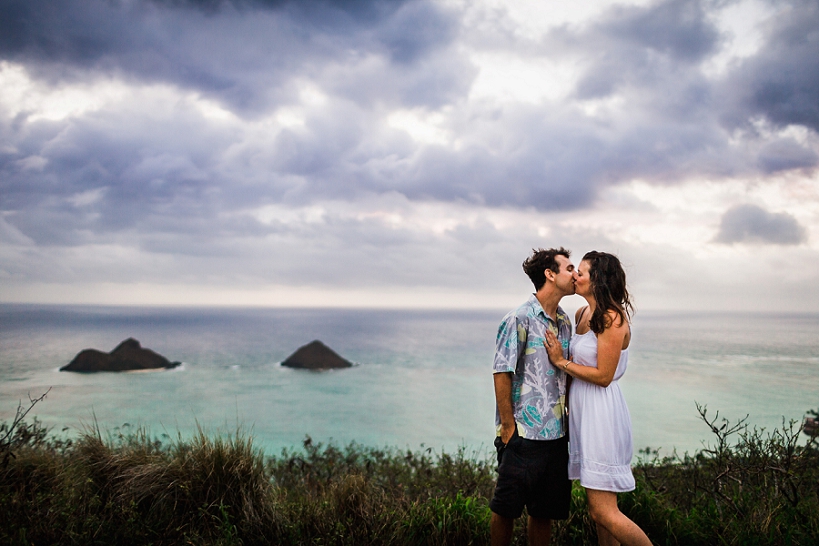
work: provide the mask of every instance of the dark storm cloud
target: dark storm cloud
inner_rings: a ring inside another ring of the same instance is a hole
[[[199,25],[214,38],[213,30],[231,30],[229,22],[232,17],[259,16],[269,12],[279,15],[297,30],[289,39],[314,31],[329,32],[341,35],[358,33],[363,29],[377,26],[411,0],[363,0],[359,1],[307,0],[129,0],[118,1],[98,0],[4,0],[0,6],[0,50],[4,54],[45,61],[54,60],[83,64],[111,55],[116,56],[135,49],[150,50],[158,45],[167,46],[157,53],[162,55],[172,51],[173,44],[167,38],[168,32],[185,30],[176,26],[186,18]],[[227,37],[252,47],[256,38],[273,39],[285,29],[270,25],[271,34],[261,37],[250,34],[227,33]],[[432,23],[440,27],[441,13],[431,9],[421,10],[426,13],[416,23]],[[410,47],[418,47],[410,37],[417,29],[408,29],[409,36],[404,39]],[[296,53],[297,47],[287,51],[276,51],[279,55]],[[207,18],[198,18],[194,12],[206,13]]]
[[[599,27],[602,32],[618,39],[624,43],[631,43],[644,50],[657,52],[679,61],[696,62],[713,52],[719,41],[720,36],[718,31],[708,18],[702,2],[687,0],[674,0],[658,3],[647,8],[614,8],[607,19]]]
[[[701,3],[688,0],[672,0],[645,7],[619,7],[611,10],[605,19],[587,29],[581,36],[567,34],[564,38],[573,42],[594,60],[579,81],[576,96],[586,99],[607,96],[616,91],[619,85],[655,84],[675,71],[677,76],[685,75],[685,71],[715,51],[720,41],[719,32],[709,19]]]
[[[758,164],[761,170],[766,173],[771,173],[796,169],[814,167],[819,163],[819,158],[816,152],[791,138],[780,138],[767,143],[761,147],[758,156]]]
[[[383,55],[402,70],[446,46],[455,36],[455,23],[451,15],[423,0],[334,1],[324,0],[268,2],[264,1],[132,1],[8,0],[0,4],[0,57],[24,63],[32,74],[50,81],[88,78],[88,71],[123,73],[139,80],[171,82],[213,96],[250,116],[288,97],[282,86],[299,73],[311,77],[310,71],[331,62],[344,63],[361,54]],[[426,82],[443,94],[449,77],[439,82]]]
[[[411,63],[437,49],[442,45],[448,43],[455,35],[455,26],[453,21],[442,17],[438,9],[427,3],[407,3],[399,9],[394,16],[387,20],[385,25],[378,29],[376,36],[388,49],[392,58],[401,63]]]
[[[685,87],[696,72],[697,64],[715,51],[720,42],[720,34],[700,2],[688,0],[672,0],[644,7],[618,7],[610,10],[604,18],[578,34],[564,31],[556,34],[556,38],[571,43],[573,48],[584,51],[584,56],[592,60],[577,84],[577,97],[584,99],[604,97],[616,92],[620,86],[661,85],[666,78],[674,78]]]
[[[570,99],[601,100],[616,95],[623,97],[624,111],[620,116],[591,117],[569,102],[545,106],[506,105],[490,110],[472,110],[464,146],[457,150],[428,146],[415,159],[399,190],[410,197],[470,201],[492,205],[532,206],[544,210],[580,208],[594,201],[602,187],[637,178],[666,184],[695,174],[720,177],[752,172],[747,151],[732,149],[728,132],[721,124],[713,84],[703,73],[700,65],[718,51],[723,39],[703,3],[689,0],[673,0],[642,7],[616,7],[604,13],[599,19],[583,26],[563,26],[552,31],[536,46],[529,42],[523,49],[532,56],[573,58],[584,70]],[[496,40],[514,52],[520,46],[505,35]]]
[[[69,123],[40,121],[28,124],[19,141],[17,153],[0,155],[0,209],[14,212],[8,220],[39,244],[80,244],[87,241],[89,236],[120,230],[167,215],[176,218],[213,217],[218,209],[214,204],[216,188],[211,174],[213,149],[228,146],[233,134],[209,125],[199,116],[176,107],[170,120],[163,117],[166,112],[159,111],[153,116],[141,110],[109,112],[84,117]],[[96,191],[96,197],[85,203],[81,196]]]
[[[315,20],[331,22],[337,19],[339,14],[346,14],[362,21],[370,21],[380,18],[408,0],[147,0],[155,4],[170,7],[198,9],[206,13],[215,14],[226,8],[231,8],[241,10],[268,9],[281,9],[285,7],[305,13],[309,13]]]
[[[123,73],[128,77],[148,82],[167,81],[215,95],[241,109],[259,109],[266,101],[259,88],[275,90],[289,64],[297,60],[283,53],[290,44],[296,52],[306,48],[292,27],[280,25],[276,16],[261,17],[240,23],[237,12],[219,17],[210,17],[194,11],[163,8],[147,2],[118,3],[99,1],[73,2],[60,0],[4,2],[0,20],[0,52],[4,58],[24,63],[32,75],[53,82],[87,79],[97,73]]]
[[[739,125],[746,122],[750,116],[761,116],[778,126],[797,124],[819,131],[819,40],[816,33],[819,28],[819,4],[814,0],[792,0],[780,6],[780,14],[772,21],[766,43],[757,54],[744,61],[730,79],[726,92],[742,109],[730,111],[730,122]]]
[[[545,209],[572,208],[587,204],[602,162],[606,160],[605,144],[600,137],[572,125],[572,119],[558,117],[546,121],[535,107],[508,108],[504,116],[482,127],[477,123],[462,149],[456,151],[444,146],[419,146],[401,131],[383,128],[374,133],[366,113],[350,105],[334,105],[309,119],[304,127],[283,131],[273,142],[267,164],[277,173],[290,173],[308,180],[305,184],[288,188],[286,197],[293,202],[313,201],[316,195],[341,199],[355,197],[363,192],[382,193],[396,191],[412,199],[454,201],[493,205],[536,206]],[[520,134],[492,136],[498,122],[516,127]]]
[[[605,99],[616,96],[625,101],[624,118],[599,121],[577,116],[568,132],[584,135],[580,140],[594,144],[581,161],[566,161],[566,171],[576,172],[591,179],[580,187],[567,177],[564,184],[592,194],[574,199],[578,204],[589,201],[598,187],[634,178],[669,184],[692,176],[724,177],[812,168],[817,165],[817,153],[805,143],[760,133],[755,125],[761,119],[779,128],[793,123],[815,129],[819,105],[819,40],[815,39],[819,21],[819,4],[798,0],[786,3],[766,25],[767,34],[756,55],[729,67],[725,75],[716,78],[703,72],[703,65],[719,52],[727,39],[716,26],[712,11],[726,3],[692,0],[671,0],[638,7],[614,7],[590,25],[558,28],[544,40],[544,47],[579,59],[585,68],[577,82],[574,97],[583,101]],[[742,128],[746,141],[736,145],[736,128]],[[540,146],[548,154],[549,146]]]
[[[570,98],[537,104],[469,104],[467,97],[477,71],[457,45],[462,29],[455,13],[423,0],[389,1],[136,0],[130,1],[6,0],[0,3],[0,58],[22,64],[33,77],[54,86],[111,75],[130,84],[165,83],[213,100],[242,118],[236,123],[216,123],[185,105],[120,105],[60,121],[26,121],[25,111],[0,123],[0,134],[10,149],[0,152],[0,206],[8,223],[40,245],[78,245],[138,231],[157,235],[141,240],[153,250],[205,252],[208,238],[280,235],[281,225],[236,220],[236,212],[269,204],[301,205],[322,199],[355,200],[364,195],[397,193],[408,198],[551,210],[581,208],[595,201],[602,187],[635,179],[667,184],[697,176],[722,177],[815,167],[816,151],[792,138],[768,137],[749,128],[759,116],[778,126],[797,122],[816,129],[818,54],[811,29],[819,28],[815,3],[796,0],[774,18],[761,50],[717,79],[701,70],[724,42],[709,12],[714,6],[709,1],[667,0],[643,7],[614,7],[589,24],[556,28],[535,44],[508,34],[504,47],[546,59],[562,55],[584,69]],[[454,113],[441,130],[451,133],[458,146],[420,143],[384,123],[385,115],[396,109],[427,111],[445,107]],[[324,94],[321,104],[303,108],[303,123],[268,134],[242,127],[281,108],[299,108],[305,80]],[[623,101],[614,114],[588,115],[581,104],[616,96]],[[737,126],[745,132],[736,145]]]
[[[793,216],[787,213],[772,213],[758,206],[747,204],[737,206],[730,209],[723,215],[718,233],[714,241],[725,244],[744,243],[763,243],[779,245],[793,245],[805,242],[807,238],[806,230]]]
[[[427,147],[418,156],[414,166],[400,182],[399,191],[413,198],[453,201],[459,200],[492,206],[509,205],[550,210],[580,207],[589,203],[599,182],[600,167],[605,155],[605,145],[600,136],[574,124],[570,117],[558,116],[546,118],[534,107],[510,107],[491,123],[475,125],[476,137],[470,144],[456,151],[434,146]],[[499,135],[491,135],[496,123],[508,127],[514,127],[517,132]]]

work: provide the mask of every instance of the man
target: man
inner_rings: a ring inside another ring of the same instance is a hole
[[[493,368],[496,403],[496,446],[498,453],[498,479],[492,500],[491,539],[493,546],[510,545],[514,522],[521,514],[525,505],[528,511],[528,534],[530,546],[547,545],[551,538],[551,519],[567,519],[569,510],[571,483],[568,478],[568,424],[565,413],[566,374],[551,365],[543,343],[547,327],[557,336],[564,348],[564,356],[568,357],[568,346],[572,331],[571,321],[558,304],[563,297],[574,293],[573,266],[570,260],[570,251],[561,249],[537,250],[523,263],[523,269],[532,281],[536,291],[527,302],[505,316],[498,330]]]

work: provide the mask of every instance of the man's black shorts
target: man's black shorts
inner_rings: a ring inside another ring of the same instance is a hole
[[[530,516],[540,519],[567,519],[569,515],[571,488],[571,482],[568,478],[568,436],[555,440],[530,440],[519,437],[516,431],[505,447],[498,436],[495,442],[499,460],[498,478],[494,494],[489,506],[492,511],[502,516],[515,519],[520,516],[525,505]]]

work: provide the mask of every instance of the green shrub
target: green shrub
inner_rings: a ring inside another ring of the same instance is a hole
[[[817,544],[819,533],[819,450],[814,436],[804,445],[799,445],[801,428],[795,421],[783,422],[783,426],[768,433],[757,428],[748,429],[744,418],[732,424],[716,415],[710,419],[705,407],[698,406],[699,414],[715,436],[715,444],[692,455],[674,456],[660,460],[656,457],[637,466],[635,472],[646,493],[650,493],[656,505],[665,507],[669,524],[665,530],[654,527],[649,535],[657,542],[668,544],[712,544],[716,536],[724,544]],[[645,520],[634,519],[648,530],[656,517]],[[631,498],[641,494],[639,489]]]

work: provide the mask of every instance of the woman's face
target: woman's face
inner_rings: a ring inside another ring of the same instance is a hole
[[[574,279],[576,294],[584,297],[592,292],[590,276],[589,274],[590,268],[590,262],[583,260],[585,261],[581,261],[574,273]]]

